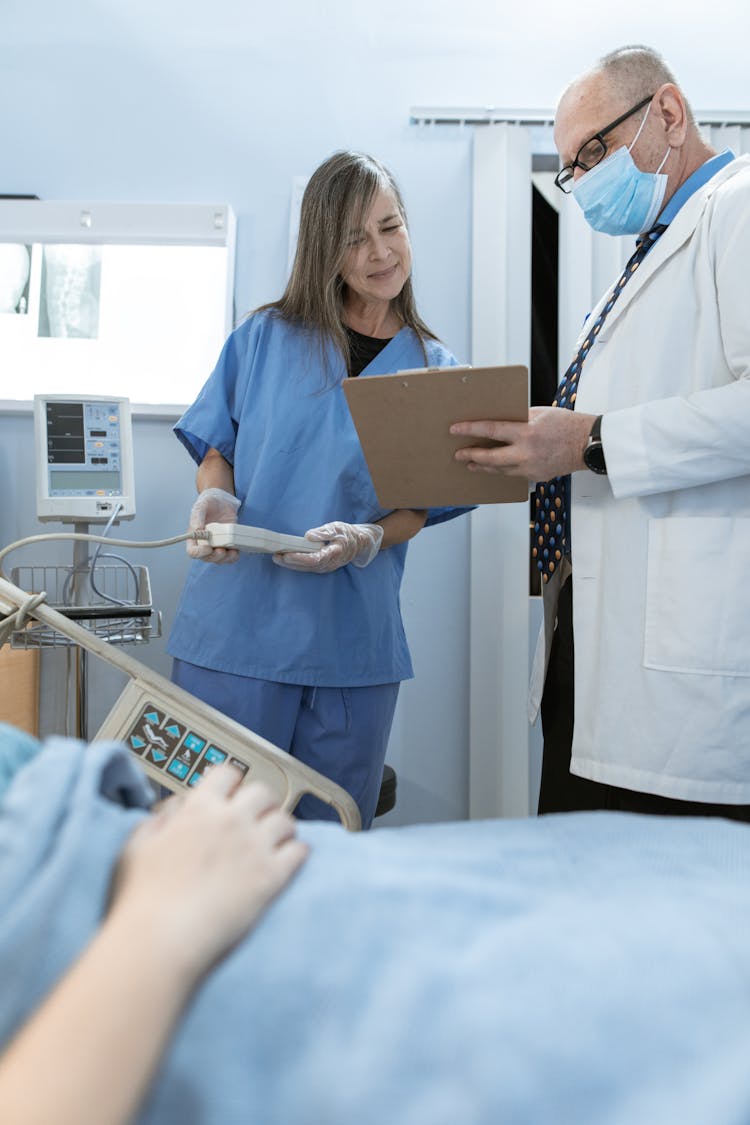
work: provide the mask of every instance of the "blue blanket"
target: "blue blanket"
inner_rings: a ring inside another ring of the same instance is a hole
[[[305,824],[301,831],[313,846],[309,863],[253,933],[215,970],[196,995],[164,1060],[139,1122],[155,1125],[553,1125],[746,1124],[750,1111],[750,827],[719,820],[674,820],[613,814],[580,814],[525,821],[485,822],[387,829],[352,837],[333,824]],[[59,977],[95,929],[105,904],[110,873],[122,842],[142,815],[148,792],[136,765],[118,746],[56,740],[18,773],[0,809],[0,1043],[6,1039]]]

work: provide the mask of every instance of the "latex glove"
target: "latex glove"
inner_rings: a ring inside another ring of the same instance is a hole
[[[191,510],[189,520],[189,530],[201,530],[209,523],[216,522],[234,523],[241,504],[240,499],[220,488],[213,487],[204,490],[199,494]],[[238,559],[240,553],[236,550],[224,548],[213,548],[205,541],[188,540],[186,544],[187,553],[190,557],[219,564],[234,562]]]
[[[320,550],[308,553],[298,552],[289,552],[272,556],[275,564],[295,570],[321,574],[332,572],[349,563],[360,568],[368,565],[378,553],[384,534],[382,526],[375,524],[351,524],[337,521],[307,531],[304,538],[322,544]]]

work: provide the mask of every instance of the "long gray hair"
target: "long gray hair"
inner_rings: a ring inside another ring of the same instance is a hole
[[[274,311],[284,318],[317,332],[323,356],[327,341],[332,341],[349,366],[349,345],[343,318],[344,299],[346,287],[340,272],[350,247],[351,232],[362,227],[377,193],[382,190],[392,191],[405,226],[406,215],[402,197],[392,175],[379,161],[369,155],[341,150],[325,160],[311,176],[302,199],[297,247],[290,278],[281,299],[260,307]],[[404,325],[412,328],[420,340],[426,364],[425,339],[438,339],[422,320],[417,311],[410,277],[391,305]]]

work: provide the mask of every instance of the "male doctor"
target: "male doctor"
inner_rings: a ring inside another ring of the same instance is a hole
[[[554,134],[562,165],[556,186],[573,195],[593,228],[607,233],[639,236],[630,263],[588,317],[552,407],[532,409],[528,424],[483,421],[455,424],[451,432],[498,439],[504,446],[462,449],[455,455],[473,471],[499,472],[538,481],[532,555],[543,579],[546,643],[538,650],[544,741],[540,812],[601,808],[668,814],[717,815],[750,821],[750,158],[712,150],[701,137],[686,99],[660,55],[641,46],[616,49],[568,87],[558,104]]]

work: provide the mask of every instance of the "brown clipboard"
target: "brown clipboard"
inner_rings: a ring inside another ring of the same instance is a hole
[[[379,502],[385,508],[423,508],[527,501],[529,493],[528,481],[493,473],[470,472],[465,464],[453,459],[456,449],[467,446],[495,446],[497,442],[451,435],[448,430],[452,422],[489,419],[526,422],[529,404],[529,368],[516,366],[425,368],[381,376],[367,376],[344,380],[343,387]]]

